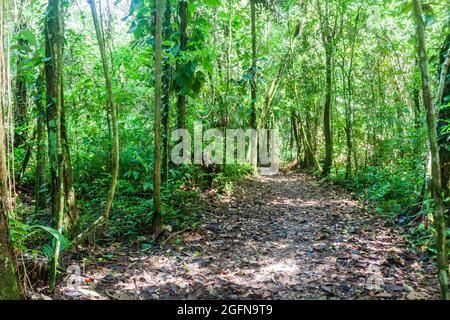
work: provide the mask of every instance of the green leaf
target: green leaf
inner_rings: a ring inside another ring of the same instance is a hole
[[[36,225],[31,227],[34,229],[40,229],[46,232],[52,236],[54,238],[58,240],[62,243],[67,244],[68,242],[68,241],[60,232],[53,228],[41,225]]]
[[[18,34],[18,37],[23,39],[27,41],[28,43],[33,44],[33,45],[37,43],[37,41],[36,37],[33,33],[33,32],[28,29],[27,29]]]

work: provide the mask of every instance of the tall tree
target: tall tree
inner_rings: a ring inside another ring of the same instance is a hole
[[[102,216],[106,221],[109,217],[109,216],[117,185],[119,170],[119,134],[118,123],[117,108],[112,85],[110,70],[104,39],[105,39],[98,16],[95,3],[95,0],[89,0],[97,39],[100,51],[103,68],[108,100],[108,105],[110,108],[112,126],[113,142],[114,147],[112,159],[112,175],[110,187],[107,199],[103,211]]]
[[[187,49],[188,37],[187,31],[188,21],[188,2],[185,0],[179,0],[179,33],[180,37],[179,50],[179,59],[177,63],[177,68],[181,73],[186,64],[182,61],[184,57],[183,56]],[[178,95],[177,101],[178,119],[178,129],[186,128],[186,95],[182,88]]]
[[[251,72],[252,76],[251,83],[251,105],[250,124],[250,128],[257,129],[257,112],[256,108],[257,92],[257,78],[258,74],[257,69],[257,53],[256,36],[257,38],[256,31],[256,0],[250,0],[251,6],[251,32],[252,54],[252,59]]]
[[[441,107],[439,111],[438,128],[438,140],[440,147],[441,184],[446,198],[450,196],[450,131],[445,129],[448,124],[448,119],[450,119],[450,107],[443,107],[450,102],[450,71],[449,67],[450,61],[450,34],[446,38],[440,53],[440,83],[444,85],[440,86],[442,90],[438,93],[438,103]]]
[[[43,93],[44,89],[43,76],[41,73],[36,80],[36,89],[37,93],[35,99],[36,107],[38,111],[37,122],[37,141],[36,164],[36,212],[46,208],[46,194],[47,196],[46,187],[46,155],[45,155],[47,151],[45,139],[46,138],[45,133],[45,111],[43,103]]]
[[[63,86],[62,55],[63,54],[64,34],[63,5],[61,0],[49,0],[46,14],[45,25],[45,49],[46,59],[45,68],[46,90],[46,103],[47,107],[46,116],[48,136],[48,143],[49,163],[51,176],[50,185],[50,192],[52,201],[52,214],[55,218],[58,214],[60,198],[58,164],[62,160],[63,172],[61,175],[63,182],[63,191],[61,194],[65,203],[67,202],[67,215],[63,215],[63,228],[70,238],[78,231],[79,219],[75,198],[70,150],[65,121]],[[61,136],[61,146],[63,155],[59,159],[58,154],[58,136]]]
[[[154,121],[154,168],[153,183],[154,187],[153,194],[153,206],[154,206],[152,222],[152,231],[156,237],[160,234],[162,225],[161,202],[161,109],[162,101],[161,97],[162,91],[162,27],[163,5],[162,0],[156,0],[156,20],[155,43],[155,98]]]
[[[172,68],[171,63],[169,58],[164,59],[163,89],[162,112],[162,120],[161,118],[162,126],[162,180],[165,181],[169,178],[169,149],[170,115],[170,96],[171,92],[172,72]],[[164,41],[170,41],[172,32],[171,23],[171,7],[171,0],[166,0],[165,4],[164,21]],[[166,51],[171,47],[166,46]]]
[[[16,267],[15,258],[10,240],[8,221],[8,213],[12,212],[13,206],[10,190],[9,179],[9,173],[7,169],[7,158],[6,135],[5,130],[6,126],[4,117],[6,89],[5,79],[9,78],[5,74],[9,72],[5,59],[4,50],[4,40],[5,42],[4,31],[6,26],[5,15],[5,4],[3,0],[0,0],[0,91],[0,182],[0,300],[5,300],[20,299],[21,295],[18,281],[16,273]]]
[[[51,165],[52,179],[52,199],[53,204],[52,208],[55,222],[55,228],[61,235],[64,227],[64,207],[65,203],[64,186],[64,169],[65,155],[63,147],[62,126],[63,85],[62,57],[63,51],[63,0],[49,0],[47,9],[46,24],[46,54],[49,58],[46,65],[47,97],[47,120],[49,140],[49,156]],[[56,238],[51,265],[50,282],[50,289],[54,290],[56,283],[57,270],[60,252],[61,243],[60,238]]]
[[[61,101],[61,135],[64,158],[63,168],[64,178],[64,197],[67,215],[65,213],[63,224],[69,238],[74,238],[72,237],[79,232],[79,214],[76,200],[76,196],[74,184],[72,162],[70,148],[69,137],[67,131],[63,87],[61,89],[62,94]]]
[[[22,145],[26,142],[27,110],[27,86],[25,78],[25,75],[22,70],[24,69],[23,66],[27,57],[24,51],[19,49],[17,55],[17,59],[16,63],[17,69],[15,93],[15,97],[16,107],[15,113],[16,117],[15,122],[16,131],[15,136],[15,147],[18,147]],[[28,41],[22,37],[18,37],[17,43],[19,48],[28,46]],[[22,24],[19,28],[19,33],[27,29],[26,24]]]
[[[226,101],[224,110],[222,118],[222,124],[225,128],[227,126],[229,121],[230,101],[230,95],[231,73],[232,66],[231,63],[231,57],[233,46],[233,21],[234,17],[233,12],[233,0],[227,0],[228,10],[228,24],[226,28],[227,38],[227,44],[226,61],[227,65],[226,70],[226,82],[225,97]]]
[[[432,169],[431,184],[432,195],[434,203],[434,210],[433,212],[435,227],[437,231],[437,243],[438,271],[441,288],[441,295],[443,300],[449,300],[448,285],[448,255],[446,243],[446,229],[442,193],[440,164],[437,131],[436,107],[433,102],[429,71],[428,58],[426,46],[425,25],[423,18],[423,10],[421,0],[413,0],[418,46],[419,61],[422,77],[422,83],[423,99],[426,110],[427,126],[431,157],[431,165]],[[441,82],[438,92],[438,102],[440,96],[441,88],[444,84]]]
[[[325,10],[322,9],[322,4],[317,1],[317,7],[319,16],[322,42],[325,52],[326,85],[326,91],[323,118],[323,127],[325,142],[325,158],[323,166],[323,176],[329,176],[333,162],[333,138],[331,125],[332,121],[332,108],[333,86],[333,63],[335,48],[335,42],[339,24],[338,18],[339,18],[338,12],[336,12],[333,17],[331,5],[331,0],[325,0]],[[340,7],[343,3],[340,0],[336,7],[336,11],[341,11]]]
[[[361,7],[359,7],[357,11],[355,21],[353,27],[350,32],[349,37],[350,38],[347,44],[350,49],[349,61],[347,71],[345,67],[345,50],[342,59],[343,59],[341,67],[342,68],[343,92],[345,103],[345,130],[347,151],[346,160],[345,179],[347,180],[350,178],[352,171],[353,137],[353,105],[352,107],[353,99],[353,76],[355,57],[355,48],[359,25],[360,13]]]

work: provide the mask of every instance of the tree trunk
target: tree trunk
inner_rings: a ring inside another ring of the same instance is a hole
[[[179,14],[180,22],[179,26],[180,38],[180,56],[187,50],[187,45],[188,37],[187,33],[188,17],[188,4],[186,0],[179,0]],[[178,129],[182,129],[186,128],[186,95],[182,92],[178,94],[177,104],[178,116]],[[183,63],[179,61],[177,64],[177,68],[184,68]]]
[[[112,131],[114,143],[113,155],[111,179],[110,187],[105,205],[103,209],[102,216],[105,221],[108,220],[112,205],[117,185],[119,170],[119,136],[117,112],[117,108],[113,91],[111,78],[103,32],[99,21],[95,3],[95,0],[89,0],[90,5],[97,39],[101,56],[107,93],[108,101],[110,107],[112,127]]]
[[[257,64],[257,57],[256,34],[256,0],[250,0],[251,6],[251,38],[252,48],[251,83],[250,82],[251,90],[251,104],[249,126],[253,129],[257,130],[257,104],[256,106],[257,98],[257,79],[258,75]],[[254,172],[257,173],[258,155],[258,144],[252,140],[249,145],[250,155],[250,162],[252,163]],[[265,122],[260,125],[265,126]]]
[[[12,201],[11,197],[7,166],[7,157],[6,138],[4,116],[4,94],[6,87],[4,81],[7,77],[4,75],[9,71],[5,60],[4,51],[4,26],[5,28],[4,11],[5,5],[3,0],[0,0],[0,91],[1,89],[0,98],[0,263],[0,300],[12,300],[21,298],[19,283],[16,272],[16,262],[10,239],[7,214],[13,210]]]
[[[62,145],[64,156],[63,173],[64,171],[64,185],[65,205],[67,213],[64,216],[63,227],[67,234],[67,238],[72,239],[79,231],[79,214],[76,202],[76,197],[73,178],[73,171],[70,150],[70,145],[66,125],[64,98],[62,93],[61,102],[61,133]],[[63,82],[61,85],[61,92],[63,92]]]
[[[346,139],[347,151],[346,168],[345,173],[345,179],[347,180],[351,177],[352,171],[352,165],[353,143],[353,110],[352,106],[353,88],[353,72],[354,58],[356,39],[358,32],[358,27],[360,15],[360,9],[358,9],[352,33],[352,35],[350,61],[346,79],[346,82],[344,79],[344,89],[346,85],[347,95],[345,110],[346,125],[345,126]],[[343,77],[345,73],[343,69]],[[343,68],[345,64],[343,63]]]
[[[302,164],[304,168],[309,169],[316,169],[321,170],[321,167],[315,155],[315,147],[314,149],[311,142],[312,140],[312,136],[310,130],[306,131],[305,126],[300,118],[296,117],[296,122],[299,124],[300,134],[299,140],[303,142],[303,146],[304,154],[303,162]],[[297,88],[297,80],[294,76],[294,92],[295,98],[297,105],[300,105],[300,99],[299,94]],[[309,123],[309,117],[310,111],[307,107],[306,114],[306,127],[310,128]]]
[[[329,176],[331,170],[333,159],[332,160],[333,152],[333,146],[331,128],[331,115],[332,93],[332,53],[333,49],[330,42],[325,45],[326,49],[326,97],[324,111],[324,126],[325,150],[325,159],[323,167],[323,176]]]
[[[45,65],[47,118],[48,144],[49,161],[51,177],[50,186],[52,216],[58,221],[59,210],[60,194],[63,196],[64,207],[67,207],[67,215],[63,214],[62,228],[70,239],[78,230],[79,218],[75,198],[75,194],[73,184],[73,177],[70,153],[70,149],[65,121],[65,117],[63,87],[63,80],[62,59],[64,40],[64,33],[63,10],[61,0],[49,0],[48,5],[45,22],[45,51],[47,59]],[[59,182],[60,175],[63,183],[63,192],[59,191]],[[61,138],[61,155],[58,154],[59,141],[59,135]],[[62,161],[62,171],[61,176],[59,173],[59,162]]]
[[[32,136],[30,137],[23,161],[22,162],[21,168],[19,174],[16,178],[16,185],[19,185],[25,173],[28,166],[29,161],[31,157],[34,146],[37,133],[37,128],[35,131],[34,129]]]
[[[45,152],[46,154],[45,131],[45,112],[43,102],[42,100],[43,96],[43,80],[41,75],[39,75],[36,84],[38,92],[36,99],[36,107],[38,111],[37,124],[37,139],[36,170],[36,213],[46,208],[46,163],[46,159]]]
[[[15,134],[14,145],[16,148],[22,146],[26,141],[27,129],[26,131],[27,121],[27,87],[24,75],[22,73],[23,67],[26,57],[23,52],[19,48],[18,52],[16,65],[17,69],[15,95],[16,106],[15,117],[15,124],[16,130]],[[19,46],[27,46],[27,41],[20,37],[17,41]],[[26,30],[27,26],[25,24],[20,26],[20,31]]]
[[[301,154],[301,142],[299,136],[299,132],[297,126],[298,120],[296,115],[294,111],[292,111],[291,114],[291,122],[293,135],[296,147],[296,162],[299,163]]]
[[[163,91],[164,91],[162,103],[162,120],[161,118],[162,126],[162,180],[166,182],[169,177],[169,156],[170,114],[170,92],[171,94],[172,69],[170,59],[165,59],[164,63],[163,86]],[[164,40],[168,42],[171,38],[172,31],[171,26],[171,0],[166,0],[164,18]]]
[[[446,243],[446,230],[442,195],[439,150],[437,135],[437,130],[436,109],[433,103],[432,95],[430,85],[430,79],[427,53],[426,49],[425,28],[423,16],[422,4],[420,0],[413,0],[415,16],[417,25],[418,48],[420,61],[420,66],[422,77],[422,87],[424,103],[426,110],[428,133],[431,155],[432,174],[431,179],[431,186],[434,203],[434,210],[433,214],[435,226],[437,233],[437,246],[438,268],[442,299],[449,300],[448,287],[448,255]]]
[[[155,45],[155,101],[154,124],[154,184],[154,190],[153,199],[154,209],[152,223],[152,230],[156,238],[158,237],[161,231],[162,222],[161,207],[161,195],[160,191],[161,185],[161,156],[160,152],[161,144],[161,108],[162,100],[161,102],[162,82],[162,23],[163,7],[162,0],[156,0],[156,22]],[[185,1],[181,1],[180,4],[184,2]]]
[[[45,47],[46,57],[45,68],[46,90],[46,112],[48,143],[48,151],[50,170],[50,180],[51,208],[52,216],[56,217],[57,199],[57,162],[58,164],[56,146],[56,110],[55,101],[56,97],[55,68],[55,63],[52,50],[56,40],[57,34],[57,29],[55,8],[57,0],[49,0],[46,16],[45,25]]]
[[[438,136],[440,149],[441,185],[446,198],[450,196],[449,181],[450,183],[450,132],[443,132],[442,128],[448,125],[448,121],[450,118],[450,107],[445,108],[441,108],[439,113],[438,126]],[[438,104],[442,106],[450,102],[450,71],[448,67],[449,59],[448,55],[450,47],[450,35],[448,35],[445,41],[445,43],[441,51],[441,60],[440,58],[441,66],[441,80],[443,76],[444,85],[442,87],[442,91],[437,94],[439,99]]]
[[[229,16],[227,30],[227,50],[226,59],[227,63],[226,76],[226,82],[225,97],[226,101],[223,119],[222,118],[222,123],[223,127],[227,127],[229,121],[230,99],[230,93],[231,71],[231,57],[233,46],[233,4],[231,0],[228,0],[228,12]]]
[[[6,141],[4,127],[3,111],[4,109],[2,98],[0,95],[0,262],[0,300],[5,300],[20,299],[21,295],[16,272],[16,263],[15,258],[11,244],[10,239],[7,214],[13,210],[10,192],[10,187],[8,181],[8,175],[6,161]],[[2,36],[0,33],[0,41],[4,41]],[[0,67],[4,67],[2,63],[0,63]],[[0,0],[0,5],[4,5]]]
[[[53,203],[55,207],[54,210],[55,228],[59,233],[63,233],[64,223],[64,207],[65,203],[64,188],[64,170],[65,156],[62,138],[62,120],[63,86],[62,58],[63,48],[63,2],[60,0],[49,0],[48,6],[47,17],[48,29],[47,27],[49,53],[48,57],[51,57],[52,71],[51,77],[46,79],[50,83],[53,79],[53,87],[54,91],[46,91],[51,101],[48,108],[53,110],[49,113],[53,116],[52,121],[48,126],[52,129],[49,133],[53,150],[52,151],[53,160],[57,162],[53,166],[55,178],[53,178],[55,184],[52,188],[54,193],[54,198]],[[61,243],[59,239],[56,239],[51,265],[50,282],[50,290],[54,290],[56,283],[57,270]]]
[[[256,9],[255,0],[250,0],[251,4],[251,30],[252,52],[252,61],[251,72],[252,76],[251,85],[251,107],[250,124],[250,128],[257,129],[257,113],[256,109],[257,91],[257,74],[258,76],[257,67],[257,59],[256,36]]]

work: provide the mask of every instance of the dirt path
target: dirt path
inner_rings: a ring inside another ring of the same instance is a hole
[[[180,235],[175,243],[144,253],[140,251],[114,245],[96,252],[97,262],[86,266],[81,288],[76,290],[63,283],[56,294],[63,299],[336,299],[438,299],[437,284],[434,278],[434,269],[431,263],[422,261],[405,249],[405,242],[394,228],[387,227],[381,220],[366,213],[346,193],[330,186],[324,185],[303,174],[273,176],[261,177],[245,181],[238,186],[233,196],[210,201],[209,212],[203,213],[201,233],[189,232]]]

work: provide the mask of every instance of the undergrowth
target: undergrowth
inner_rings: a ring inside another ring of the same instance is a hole
[[[369,206],[378,214],[388,221],[393,223],[407,231],[405,237],[407,238],[409,247],[412,252],[419,253],[427,252],[432,254],[436,254],[435,231],[432,210],[433,205],[431,200],[422,201],[425,178],[418,167],[412,166],[401,165],[394,163],[389,163],[384,166],[368,166],[366,173],[349,179],[345,179],[345,172],[343,169],[338,171],[336,175],[331,178],[333,182],[342,186],[354,193],[355,197],[361,200],[364,204]],[[448,210],[449,199],[446,200],[447,216]],[[450,227],[446,232],[450,236]]]

